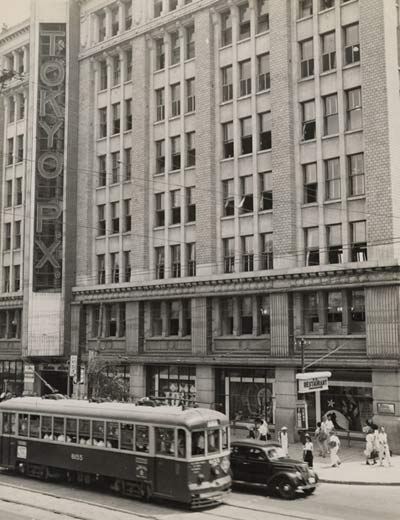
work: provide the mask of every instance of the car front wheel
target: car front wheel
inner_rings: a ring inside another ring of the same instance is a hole
[[[287,479],[280,479],[277,484],[276,488],[278,493],[283,499],[290,500],[294,498],[295,496],[295,488],[291,482]]]

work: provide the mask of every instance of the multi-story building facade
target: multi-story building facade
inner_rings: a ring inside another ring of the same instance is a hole
[[[37,9],[32,20],[0,37],[0,50],[3,60],[22,45],[28,46],[31,71],[42,58],[37,43],[41,23],[67,23],[66,60],[66,109],[69,119],[64,138],[63,213],[50,206],[50,217],[63,219],[61,283],[49,289],[49,274],[38,291],[36,270],[53,264],[47,256],[34,257],[37,226],[23,232],[22,253],[14,253],[15,221],[37,218],[38,192],[31,187],[43,163],[54,173],[58,170],[53,159],[39,159],[44,150],[33,146],[41,115],[37,83],[17,78],[2,91],[7,107],[2,125],[4,149],[27,127],[26,160],[8,165],[9,153],[3,152],[2,189],[2,271],[21,262],[21,289],[0,297],[7,317],[18,306],[24,323],[14,359],[27,358],[39,375],[57,361],[64,364],[71,354],[80,356],[83,384],[74,384],[74,392],[86,393],[87,373],[100,369],[118,380],[125,397],[157,396],[220,408],[239,424],[261,414],[278,427],[285,425],[295,432],[297,399],[307,398],[310,428],[327,412],[335,413],[338,428],[358,432],[371,414],[394,432],[400,412],[399,340],[398,217],[400,150],[396,143],[400,122],[398,33],[399,15],[396,0],[265,0],[85,1],[69,5],[61,19]],[[301,343],[305,349],[305,364],[332,372],[328,391],[298,395],[295,375],[301,368]],[[31,106],[24,123],[9,122],[10,100],[23,88]],[[9,180],[25,178],[23,210],[7,212]],[[45,333],[37,329],[47,313],[61,332],[46,351]],[[0,354],[11,361],[8,337]]]

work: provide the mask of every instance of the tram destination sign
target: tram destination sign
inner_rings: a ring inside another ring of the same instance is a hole
[[[33,265],[33,292],[61,292],[62,280],[63,220],[64,148],[65,115],[66,67],[65,51],[66,47],[66,24],[41,23],[39,27],[39,50],[36,152],[35,173],[35,219]]]
[[[307,393],[326,390],[328,389],[328,382],[332,372],[315,372],[311,373],[301,373],[296,375],[296,379],[298,380],[298,393]]]

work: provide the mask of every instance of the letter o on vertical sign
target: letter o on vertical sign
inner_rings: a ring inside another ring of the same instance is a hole
[[[55,87],[59,85],[63,84],[65,77],[65,71],[64,66],[61,62],[57,61],[51,61],[43,63],[40,69],[40,79],[46,86],[51,87]]]
[[[37,165],[38,170],[41,176],[47,179],[52,179],[58,177],[62,173],[63,169],[63,157],[61,154],[53,152],[45,152],[39,157]]]

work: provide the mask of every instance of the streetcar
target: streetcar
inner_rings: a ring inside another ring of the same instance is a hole
[[[214,410],[171,406],[141,406],[125,403],[96,403],[80,400],[50,400],[33,397],[19,397],[0,403],[0,466],[10,469],[27,476],[43,479],[60,478],[66,481],[87,484],[101,481],[115,491],[127,496],[145,498],[157,497],[183,503],[193,508],[206,507],[220,503],[231,487],[229,432],[229,422],[226,416]]]

